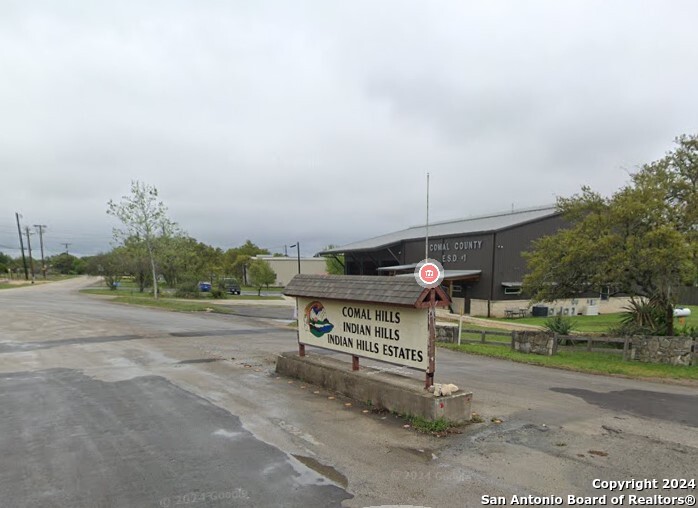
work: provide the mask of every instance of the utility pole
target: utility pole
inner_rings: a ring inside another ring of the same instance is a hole
[[[65,253],[68,254],[69,254],[68,247],[73,243],[62,243],[60,244],[65,246]]]
[[[284,245],[284,256],[287,257],[288,257],[287,249],[287,245]]]
[[[43,233],[43,229],[47,227],[46,225],[34,225],[34,227],[38,229],[39,234],[40,238],[41,258],[43,279],[46,280],[46,267],[44,257]]]
[[[29,280],[26,260],[23,243],[21,228],[19,219],[20,215],[16,211],[16,218],[19,236],[20,246],[21,248],[23,264],[25,276],[25,280]]]
[[[30,236],[30,231],[28,226],[25,227],[28,247],[28,251],[30,264],[32,280],[32,284],[34,283],[35,279],[35,274],[32,255],[31,249]]]

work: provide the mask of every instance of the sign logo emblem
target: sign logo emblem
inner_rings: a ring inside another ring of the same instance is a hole
[[[442,266],[438,261],[431,259],[425,259],[416,266],[414,274],[416,280],[419,285],[426,288],[433,288],[439,286],[444,277],[444,270]]]
[[[318,338],[331,331],[335,327],[327,318],[325,309],[321,302],[317,301],[313,301],[306,306],[304,319],[306,328],[310,331],[311,334]]]

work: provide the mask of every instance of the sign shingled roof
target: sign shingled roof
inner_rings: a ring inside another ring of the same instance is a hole
[[[295,276],[285,288],[284,294],[288,296],[340,300],[344,300],[415,307],[422,307],[430,290],[420,286],[413,278],[400,278],[383,276],[321,275],[300,274]],[[437,289],[437,306],[448,306],[448,298],[442,290]]]

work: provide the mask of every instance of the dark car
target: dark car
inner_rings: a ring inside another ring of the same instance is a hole
[[[241,295],[241,289],[240,285],[238,281],[234,279],[223,279],[223,285],[227,293],[235,295]]]

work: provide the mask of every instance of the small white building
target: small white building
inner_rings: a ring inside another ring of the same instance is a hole
[[[258,260],[263,260],[269,263],[269,264],[276,274],[275,286],[286,286],[294,276],[298,274],[298,258],[291,256],[287,257],[283,256],[259,255],[252,258]],[[305,274],[320,275],[327,274],[326,265],[326,259],[321,257],[300,257],[300,264],[301,273]]]

